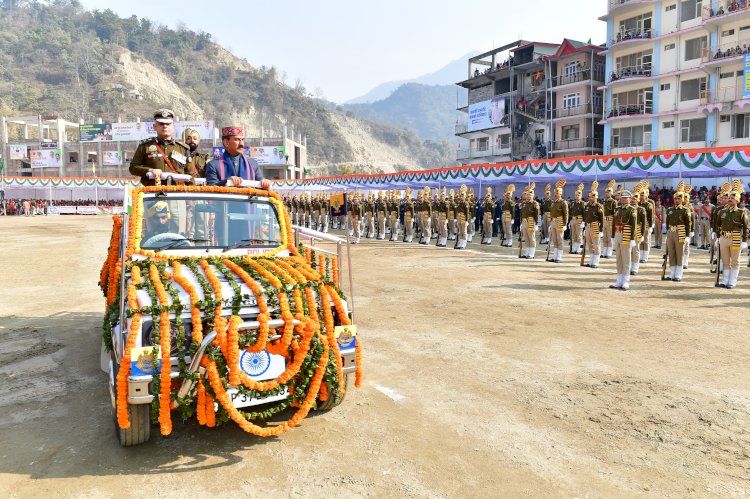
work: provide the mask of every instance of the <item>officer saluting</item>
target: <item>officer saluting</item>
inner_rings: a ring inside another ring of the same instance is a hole
[[[174,113],[167,109],[160,109],[154,114],[156,137],[141,141],[136,150],[130,164],[129,170],[131,174],[141,177],[141,183],[145,186],[151,186],[156,185],[156,179],[160,179],[162,172],[169,172],[181,174],[189,174],[194,177],[199,175],[192,162],[189,146],[173,138],[174,128]],[[147,178],[148,172],[153,172],[154,179]],[[188,183],[193,184],[192,180]]]

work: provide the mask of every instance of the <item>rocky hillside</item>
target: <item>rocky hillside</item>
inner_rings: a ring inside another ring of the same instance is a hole
[[[72,121],[96,119],[115,120],[119,117],[126,121],[147,117],[157,107],[170,106],[184,119],[214,119],[219,123],[242,123],[252,135],[259,134],[261,127],[278,133],[284,125],[307,136],[309,162],[323,173],[332,173],[344,165],[354,171],[392,171],[399,168],[451,164],[450,150],[419,139],[413,132],[346,115],[346,110],[313,99],[302,85],[291,87],[281,81],[276,68],[255,67],[249,62],[236,57],[212,41],[211,34],[183,29],[173,30],[136,17],[121,18],[111,11],[85,11],[76,0],[57,0],[49,3],[0,0],[0,111],[4,114],[56,114]],[[139,101],[127,100],[127,92],[136,90],[145,97]]]

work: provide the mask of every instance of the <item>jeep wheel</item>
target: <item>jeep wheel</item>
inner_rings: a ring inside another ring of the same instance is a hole
[[[115,430],[118,440],[121,446],[125,447],[137,445],[147,442],[150,438],[150,431],[151,427],[150,414],[151,404],[137,404],[139,405],[128,404],[128,416],[130,423],[130,429],[121,429],[118,424],[116,407],[117,395],[117,385],[115,381],[113,388],[114,400],[112,407],[112,412]],[[113,359],[114,378],[116,381],[117,371],[117,366]]]
[[[329,396],[327,400],[323,401],[318,400],[317,406],[317,410],[330,410],[339,405],[345,399],[345,394],[336,401],[332,395],[333,389],[332,385],[329,383],[327,385]],[[345,393],[348,388],[349,375],[344,373],[344,384],[343,382]]]

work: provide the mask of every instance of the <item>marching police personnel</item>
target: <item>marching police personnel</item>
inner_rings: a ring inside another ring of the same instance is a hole
[[[504,239],[502,243],[503,246],[512,247],[513,243],[513,238],[512,225],[515,207],[515,203],[513,199],[513,195],[515,191],[515,187],[513,183],[506,187],[504,194],[504,198],[501,204],[501,214],[502,232],[504,236]]]
[[[640,257],[640,246],[644,239],[644,236],[647,229],[647,217],[646,210],[640,204],[640,200],[642,195],[643,183],[638,183],[634,188],[631,200],[631,205],[636,209],[637,217],[635,236],[635,240],[636,244],[630,248],[631,256],[631,262],[630,275],[632,276],[637,275],[639,269]]]
[[[560,264],[563,252],[563,241],[564,231],[569,219],[569,210],[567,201],[563,199],[563,188],[566,183],[566,179],[559,179],[556,184],[554,198],[550,205],[548,225],[549,237],[550,245],[554,252],[551,258],[546,261],[548,261]]]
[[[492,241],[492,226],[495,201],[492,195],[492,188],[487,186],[485,196],[482,205],[482,239],[481,244],[486,245],[490,245]]]
[[[456,240],[457,236],[456,204],[456,195],[454,189],[450,189],[449,196],[447,203],[448,211],[448,240]]]
[[[580,253],[582,242],[582,232],[583,220],[586,207],[582,199],[584,184],[580,183],[574,194],[574,199],[569,205],[570,218],[571,253],[576,254]]]
[[[438,247],[446,247],[448,236],[448,221],[449,208],[446,188],[443,187],[438,201],[435,207],[435,215],[438,220],[438,239],[436,245]]]
[[[383,195],[383,191],[378,191],[377,197],[375,201],[375,213],[377,228],[377,240],[385,240],[386,220],[387,206]]]
[[[428,244],[432,236],[432,228],[433,208],[431,200],[431,191],[429,187],[425,187],[423,191],[421,191],[422,196],[421,215],[420,213],[421,220],[422,232],[420,238],[420,244]]]
[[[352,195],[349,211],[353,228],[353,234],[355,239],[351,244],[359,244],[361,237],[361,221],[364,211],[364,207],[362,201],[362,194],[355,191]]]
[[[192,160],[189,146],[184,143],[173,138],[174,128],[174,113],[167,109],[160,109],[154,114],[156,137],[146,139],[140,142],[131,161],[129,169],[130,173],[141,178],[141,183],[145,186],[154,186],[160,180],[162,172],[169,172],[181,174],[187,173],[194,177],[198,175]],[[147,175],[151,171],[155,179],[150,179]],[[191,180],[188,184],[194,184]]]
[[[392,190],[389,197],[386,201],[386,205],[388,210],[390,233],[391,231],[390,241],[398,241],[399,213],[400,206],[399,202],[398,191]]]
[[[663,234],[666,217],[666,209],[662,204],[661,197],[658,197],[655,203],[654,210],[654,221],[655,225],[654,230],[654,247],[657,249],[661,249],[663,240]]]
[[[407,186],[403,203],[404,213],[404,237],[403,242],[412,242],[414,235],[415,204],[412,195],[412,189]]]
[[[696,229],[696,215],[691,203],[690,195],[692,191],[692,185],[686,185],[683,192],[682,203],[689,215],[691,221],[689,229],[688,238],[685,239],[684,248],[683,269],[688,269],[690,252],[690,246],[695,235],[694,233]]]
[[[616,209],[613,218],[613,227],[616,250],[616,256],[617,278],[615,283],[609,286],[611,288],[626,291],[630,288],[630,282],[631,250],[636,244],[634,237],[636,231],[637,219],[637,209],[629,203],[632,195],[629,191],[620,191],[620,204]]]
[[[457,241],[453,249],[465,249],[467,242],[467,226],[470,220],[471,209],[467,191],[468,189],[466,185],[461,185],[459,196],[455,204],[455,211],[457,235],[456,234]]]
[[[551,184],[548,183],[545,187],[545,198],[540,205],[542,219],[541,226],[541,232],[542,236],[541,243],[549,243],[550,237],[550,208],[552,203],[551,194]]]
[[[608,184],[605,193],[605,198],[602,204],[604,212],[604,226],[602,242],[602,258],[608,258],[612,255],[614,243],[614,239],[613,220],[615,211],[617,208],[617,203],[613,197],[614,190],[616,181],[613,178]]]
[[[541,214],[540,204],[534,198],[534,193],[535,183],[531,182],[526,188],[523,193],[523,201],[520,207],[520,215],[521,219],[519,235],[520,242],[523,246],[523,254],[518,257],[532,260],[535,254],[536,246],[536,230]]]
[[[477,202],[475,198],[474,190],[472,189],[467,192],[467,199],[469,206],[469,216],[467,224],[467,242],[470,243],[472,242],[476,230],[475,225],[477,214]]]
[[[640,263],[647,263],[650,255],[651,243],[651,235],[654,230],[655,222],[654,211],[655,213],[655,203],[649,197],[650,193],[649,189],[650,183],[647,179],[642,182],[640,205],[646,212],[646,229],[643,235],[643,240],[640,245]]]
[[[699,214],[698,219],[700,230],[700,249],[709,249],[711,242],[711,215],[715,206],[710,201],[710,199],[707,195],[699,209]]]
[[[667,209],[666,215],[667,233],[666,242],[667,246],[666,250],[670,271],[669,276],[664,279],[678,282],[682,280],[683,272],[683,261],[684,241],[686,237],[689,237],[690,217],[688,212],[682,204],[684,182],[681,181],[678,186],[673,196],[674,201],[673,206]]]
[[[728,195],[726,207],[720,212],[719,227],[720,245],[724,271],[723,282],[718,286],[731,289],[736,286],[739,273],[739,257],[741,250],[748,248],[747,241],[749,224],[746,212],[737,207],[744,190],[740,179],[733,179],[732,184],[732,190]]]
[[[601,251],[600,250],[600,241],[603,237],[604,217],[604,212],[602,204],[598,202],[598,181],[592,183],[591,189],[588,195],[588,202],[585,206],[584,216],[585,230],[585,240],[586,250],[589,254],[589,261],[585,266],[593,268],[598,268]]]

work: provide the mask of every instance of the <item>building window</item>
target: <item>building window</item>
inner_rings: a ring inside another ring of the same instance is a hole
[[[660,86],[660,90],[663,91],[667,91],[671,89],[671,83],[667,83],[665,84],[661,84]]]
[[[750,138],[750,114],[736,114],[731,117],[732,122],[731,127],[731,138],[735,139],[742,138]]]
[[[735,30],[733,29],[728,30],[722,31],[721,36],[724,37],[731,36],[735,34]]]
[[[700,142],[705,141],[706,133],[706,118],[697,118],[699,119],[681,120],[681,142]]]
[[[565,109],[577,107],[580,105],[580,92],[578,93],[567,94],[563,96],[563,108]]]
[[[484,137],[477,139],[477,152],[484,152],[488,150],[489,148],[489,138],[487,137]]]
[[[576,68],[578,63],[577,61],[572,61],[574,62],[569,62],[565,64],[564,69],[564,76],[567,77],[573,76],[576,72]]]
[[[612,130],[612,148],[618,148],[637,147],[650,146],[651,129],[651,125],[644,125],[642,126],[627,127],[621,128],[616,128]]]
[[[706,77],[699,78],[681,81],[680,96],[680,102],[699,99],[706,90],[707,86],[707,82]]]
[[[735,76],[735,73],[733,72],[726,72],[724,73],[720,73],[720,79],[731,78]]]
[[[729,123],[731,120],[731,116],[729,115],[721,115],[720,118],[720,122],[723,123]]]
[[[675,122],[673,121],[667,121],[662,124],[663,129],[669,129],[674,128]]]
[[[676,45],[675,43],[670,43],[665,45],[664,50],[667,51],[675,49]]]
[[[701,51],[706,47],[707,43],[707,37],[699,37],[685,41],[685,49],[684,60],[688,61],[701,58]]]
[[[668,12],[676,9],[676,4],[670,4],[672,5],[667,5],[665,8],[665,12]]]
[[[579,138],[580,129],[579,125],[571,125],[562,127],[562,140],[574,140]]]
[[[702,7],[702,0],[683,0],[681,3],[681,22],[685,22],[697,18],[701,15]]]
[[[506,149],[510,148],[510,137],[511,136],[508,134],[498,136],[499,138],[499,145],[501,149]]]

